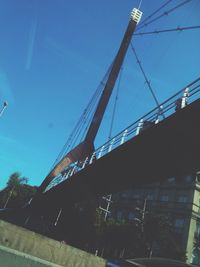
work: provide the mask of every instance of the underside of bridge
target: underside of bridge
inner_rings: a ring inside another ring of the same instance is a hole
[[[191,174],[199,170],[200,164],[200,122],[199,118],[200,110],[200,100],[197,100],[183,109],[178,111],[169,117],[142,132],[137,136],[133,138],[87,167],[43,194],[41,196],[34,205],[36,209],[41,209],[50,210],[54,207],[56,208],[63,207],[68,203],[76,203],[96,198],[96,197],[124,190],[135,186],[142,185],[158,181],[162,181],[171,177]]]

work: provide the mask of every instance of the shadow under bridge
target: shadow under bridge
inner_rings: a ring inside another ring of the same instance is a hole
[[[62,182],[43,193],[37,203],[38,207],[63,207],[67,202],[76,203],[96,198],[107,194],[121,191],[136,186],[151,183],[157,181],[162,181],[171,177],[190,174],[199,170],[200,164],[200,100],[197,100],[184,108],[178,111],[158,123],[143,131],[139,134],[92,163]]]

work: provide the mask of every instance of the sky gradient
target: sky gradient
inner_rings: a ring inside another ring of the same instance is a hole
[[[0,108],[6,100],[9,104],[0,120],[0,190],[4,187],[10,174],[16,171],[29,178],[30,185],[39,185],[47,174],[88,102],[104,75],[112,61],[118,49],[127,26],[131,10],[139,4],[140,0],[92,0],[77,1],[63,0],[0,0]],[[155,35],[137,36],[133,37],[133,44],[159,101],[163,101],[200,76],[200,54],[199,50],[200,38],[200,29],[182,32],[164,33]],[[113,131],[114,135],[156,106],[154,101],[145,84],[144,79],[137,65],[136,60],[131,50],[129,50],[124,63]],[[200,0],[192,0],[187,4],[141,30],[142,31],[200,25]],[[107,140],[109,131],[114,96],[111,100],[95,143],[97,147]],[[156,0],[152,1],[143,0],[140,10],[144,13],[143,19],[167,1]],[[161,13],[184,1],[173,0]]]

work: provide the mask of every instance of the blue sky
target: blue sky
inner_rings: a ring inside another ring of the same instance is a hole
[[[45,177],[84,109],[112,61],[117,51],[128,23],[130,13],[133,7],[138,7],[139,0],[86,0],[82,1],[58,0],[0,0],[0,107],[4,101],[8,101],[9,105],[0,119],[0,189],[4,187],[10,174],[17,170],[29,179],[30,184],[39,185]],[[199,51],[200,37],[200,30],[193,30],[184,32],[166,33],[155,35],[134,37],[133,42],[148,77],[160,102],[166,99],[192,81],[200,76],[200,55]],[[146,86],[133,54],[129,49],[124,63],[115,121],[114,122],[113,135],[120,131],[156,105]],[[200,25],[200,0],[193,0],[174,12],[143,29],[145,31],[186,26]],[[96,146],[107,140],[113,104],[112,98],[96,140]],[[143,0],[141,7],[145,18],[166,1],[156,0],[152,1]],[[162,11],[167,10],[184,1],[172,0],[170,4]]]

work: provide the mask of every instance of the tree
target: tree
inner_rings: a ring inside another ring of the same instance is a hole
[[[96,230],[96,236],[98,247],[99,256],[103,256],[107,258],[113,259],[126,258],[149,257],[153,256],[171,258],[179,260],[185,260],[185,253],[181,247],[180,243],[176,237],[174,230],[172,226],[170,218],[163,215],[158,215],[153,213],[147,212],[142,220],[137,219],[132,221],[118,220],[111,218],[106,221],[102,220],[99,213],[97,217]]]
[[[171,217],[163,215],[159,215],[152,213],[148,213],[146,216],[144,226],[144,230],[145,240],[147,244],[147,247],[149,251],[149,255],[147,256],[156,256],[175,259],[178,260],[185,260],[186,256],[185,252],[182,247],[181,244],[180,240],[178,238],[170,218]]]
[[[21,177],[21,173],[19,172],[13,172],[15,173],[11,174],[7,183],[7,187],[10,188],[16,187],[16,188],[20,186],[22,184],[27,184],[28,180],[29,179],[25,177]]]
[[[15,173],[11,174],[8,180],[7,185],[0,193],[0,204],[2,208],[14,208],[22,206],[35,194],[36,190],[36,188],[31,186],[27,184],[29,179],[25,177],[21,177],[21,174],[18,172],[13,172]]]

